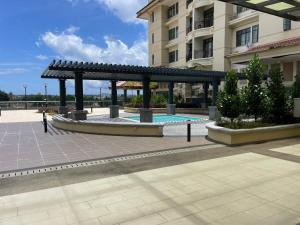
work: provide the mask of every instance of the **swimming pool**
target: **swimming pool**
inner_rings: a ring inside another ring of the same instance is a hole
[[[153,115],[153,123],[159,123],[176,122],[184,122],[189,120],[193,121],[197,120],[201,120],[201,118],[197,117],[182,116],[176,115]],[[131,116],[129,117],[124,117],[127,119],[137,121],[139,122],[140,120],[140,116]]]

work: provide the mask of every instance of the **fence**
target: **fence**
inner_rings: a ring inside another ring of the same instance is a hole
[[[0,108],[2,108],[2,110],[15,110],[34,109],[38,109],[42,107],[45,107],[46,103],[45,101],[0,101]],[[84,101],[84,107],[89,107],[93,106],[94,108],[101,107],[107,107],[112,104],[110,100],[104,100],[102,101]],[[59,107],[60,102],[58,101],[47,101],[47,106],[50,107]],[[75,101],[67,101],[67,106],[71,106],[75,107]],[[118,103],[121,107],[123,105],[123,101],[118,101]]]

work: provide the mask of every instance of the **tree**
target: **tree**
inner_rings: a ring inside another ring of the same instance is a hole
[[[233,71],[228,72],[225,78],[225,84],[224,91],[220,91],[217,101],[217,107],[220,112],[222,116],[230,118],[231,122],[232,123],[236,117],[240,116],[240,98],[237,85],[238,81],[237,75],[236,75],[235,71],[231,70]]]
[[[279,67],[274,67],[276,68],[271,69],[269,75],[269,81],[267,86],[268,88],[268,94],[270,101],[270,113],[273,120],[274,118],[274,122],[278,123],[286,116],[288,107],[287,106],[287,100],[285,92],[285,87],[283,84],[283,75]]]
[[[9,101],[9,95],[5,92],[0,90],[0,101]]]
[[[297,74],[295,78],[296,78],[296,79],[293,85],[293,91],[292,89],[293,94],[293,98],[300,98],[300,74]]]
[[[258,55],[255,54],[253,58],[250,60],[248,68],[246,70],[246,76],[248,80],[248,85],[245,90],[245,110],[246,114],[250,116],[254,116],[255,120],[256,121],[258,117],[262,116],[265,114],[266,110],[265,106],[266,94],[265,90],[262,85],[262,83],[264,75],[263,70],[263,66],[258,56]]]

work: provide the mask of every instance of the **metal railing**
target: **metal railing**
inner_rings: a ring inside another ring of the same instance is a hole
[[[192,53],[188,53],[186,56],[186,60],[187,62],[191,60],[192,60]]]
[[[192,25],[189,25],[186,29],[186,34],[189,34],[192,30]]]
[[[0,108],[2,108],[2,110],[25,110],[27,106],[27,109],[38,109],[46,106],[46,102],[44,101],[0,101]],[[103,100],[101,101],[84,101],[84,107],[88,107],[89,109],[92,105],[94,108],[99,107],[107,107],[111,105],[111,100]],[[48,108],[53,107],[59,107],[60,103],[60,101],[47,101],[47,106]],[[67,106],[75,107],[75,101],[67,101]],[[123,105],[123,101],[119,100],[118,103],[119,105]]]
[[[208,58],[213,57],[213,56],[212,52],[205,52],[201,50],[195,50],[194,53],[194,57],[195,59],[204,58]]]
[[[212,27],[214,24],[214,23],[213,19],[208,19],[210,20],[196,21],[194,23],[194,28],[195,30],[208,27]]]

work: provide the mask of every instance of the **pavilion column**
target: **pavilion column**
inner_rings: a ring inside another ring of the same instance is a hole
[[[175,115],[176,111],[176,103],[175,105],[173,100],[174,96],[174,81],[173,83],[172,81],[168,83],[168,101],[167,110],[167,114],[170,114]]]
[[[220,81],[215,79],[215,81],[214,79],[212,83],[213,89],[212,100],[212,104],[213,105],[209,106],[209,119],[212,120],[218,120],[216,119],[220,118],[220,114],[217,109],[216,105],[216,101],[219,87]]]
[[[111,81],[111,102],[112,104],[110,106],[110,118],[118,118],[119,116],[119,108],[117,100],[117,88],[116,83],[118,82],[114,81]]]
[[[203,103],[204,108],[207,108],[208,106],[208,96],[209,84],[210,83],[206,82],[203,84],[204,96],[204,105]]]
[[[124,89],[124,94],[123,92],[124,98],[124,105],[127,101],[127,89]]]
[[[144,78],[143,83],[143,108],[140,109],[140,122],[147,122],[151,123],[153,120],[153,113],[151,109],[150,108],[151,93],[150,86],[150,79],[148,78]]]
[[[65,79],[60,79],[59,82],[60,99],[59,112],[61,114],[66,114],[66,83],[65,85],[66,81]]]
[[[81,72],[75,72],[75,91],[76,105],[75,109],[72,113],[71,115],[72,119],[77,120],[86,120],[87,118],[87,111],[84,110],[83,97],[83,73]]]
[[[140,94],[140,90],[137,90],[137,96],[141,95]]]
[[[219,86],[219,82],[218,80],[214,80],[212,83],[213,88],[212,101],[212,106],[216,106],[216,102],[218,91]]]

